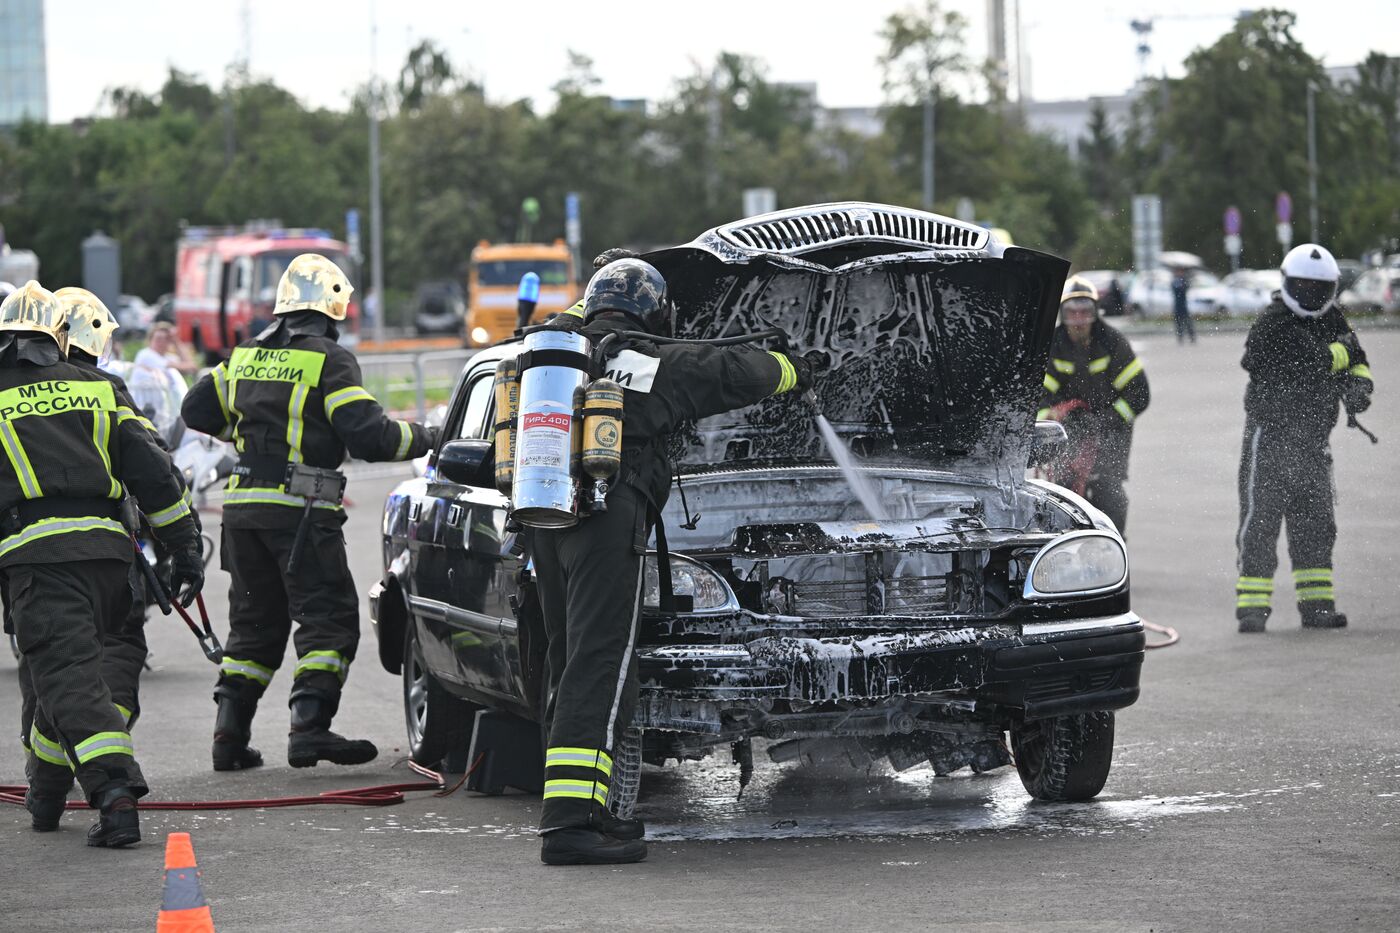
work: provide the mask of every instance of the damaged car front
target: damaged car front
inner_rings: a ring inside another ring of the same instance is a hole
[[[928,762],[940,775],[967,766],[980,772],[1014,762],[1030,795],[1047,800],[1087,799],[1100,792],[1112,763],[1114,711],[1137,700],[1144,628],[1130,608],[1126,549],[1111,522],[1072,492],[1025,476],[1039,437],[1056,433],[1032,421],[1067,263],[1046,254],[997,244],[983,229],[922,212],[847,202],[785,211],[717,228],[688,245],[647,256],[665,273],[678,307],[678,336],[705,339],[780,328],[794,350],[820,363],[816,406],[831,428],[825,441],[809,402],[785,396],[693,425],[675,445],[679,484],[665,510],[672,592],[650,557],[638,649],[641,701],[614,779],[614,809],[630,812],[642,762],[694,759],[731,747],[743,781],[752,768],[753,738],[763,738],[773,761],[845,761],[860,767],[882,758],[899,770]],[[855,475],[836,466],[835,443],[851,451]]]

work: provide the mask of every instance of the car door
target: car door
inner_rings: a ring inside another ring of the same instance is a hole
[[[495,489],[449,482],[432,464],[426,478],[432,512],[429,550],[433,552],[434,577],[431,598],[437,605],[430,607],[442,621],[457,677],[465,686],[503,698],[517,699],[516,682],[504,642],[514,642],[514,623],[506,624],[510,613],[508,597],[514,590],[519,559],[509,551],[514,538],[505,532],[508,499]],[[468,371],[459,420],[453,424],[452,439],[486,439],[492,434],[494,359]]]

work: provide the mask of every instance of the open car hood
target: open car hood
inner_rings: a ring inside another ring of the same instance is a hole
[[[776,327],[787,334],[792,352],[822,351],[829,365],[816,384],[822,411],[859,454],[883,459],[1025,467],[1032,438],[1032,426],[1068,262],[1024,247],[1000,247],[980,229],[934,215],[876,205],[845,204],[785,211],[714,229],[689,244],[646,255],[665,275],[677,307],[676,334],[688,338],[719,338]],[[689,431],[676,461],[691,468],[731,461],[830,460],[806,405],[794,394],[771,398],[754,406],[706,419]],[[816,213],[851,218],[838,243],[797,243],[769,240],[764,251],[744,245],[744,229],[773,229],[774,221]],[[885,231],[862,236],[866,217],[881,213],[945,225],[957,236],[951,248]]]

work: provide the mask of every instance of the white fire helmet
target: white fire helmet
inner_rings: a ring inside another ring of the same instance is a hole
[[[1337,294],[1340,272],[1336,260],[1327,249],[1316,244],[1304,243],[1293,248],[1285,257],[1281,266],[1284,282],[1281,297],[1284,303],[1294,314],[1307,318],[1318,317],[1326,311]]]

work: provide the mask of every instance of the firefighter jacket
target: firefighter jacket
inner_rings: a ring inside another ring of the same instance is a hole
[[[672,468],[667,449],[670,435],[686,422],[747,406],[796,386],[796,374],[790,361],[781,354],[745,347],[725,347],[696,344],[659,344],[638,338],[620,337],[610,343],[602,375],[619,383],[624,391],[621,476],[648,496],[658,510],[664,506],[670,491]],[[578,330],[596,346],[609,332],[631,330],[637,326],[619,314],[599,317]]]
[[[1365,354],[1340,309],[1334,304],[1318,318],[1306,318],[1295,314],[1275,295],[1274,300],[1251,326],[1241,364],[1250,375],[1244,401],[1248,419],[1269,429],[1281,431],[1299,444],[1317,448],[1325,446],[1339,416],[1339,404],[1348,393],[1371,394],[1372,378]]]
[[[1087,346],[1081,347],[1071,340],[1064,324],[1057,327],[1053,337],[1049,363],[1044,379],[1044,392],[1037,418],[1042,420],[1049,415],[1052,407],[1064,402],[1079,400],[1087,404],[1088,410],[1106,429],[1130,432],[1134,421],[1149,406],[1150,393],[1147,377],[1129,342],[1115,329],[1100,319],[1092,324]]]
[[[282,481],[288,463],[297,462],[329,470],[339,469],[347,454],[365,461],[402,461],[422,456],[433,446],[432,432],[424,426],[389,418],[373,395],[364,388],[356,356],[336,342],[335,322],[316,311],[301,311],[286,316],[252,340],[239,344],[227,362],[220,364],[194,386],[184,400],[181,413],[190,428],[234,442],[244,474],[231,476],[225,492],[224,522],[234,528],[280,528],[298,525],[305,499],[288,494]],[[317,500],[312,514],[344,520],[341,505]]]
[[[40,364],[17,358],[13,346],[0,354],[0,440],[9,468],[0,473],[0,536],[0,567],[21,563],[46,563],[93,559],[132,560],[133,546],[119,514],[125,487],[135,498],[161,543],[171,550],[190,546],[197,535],[184,490],[173,476],[169,457],[154,442],[151,423],[134,411],[100,372],[61,360],[54,346],[53,362]]]

